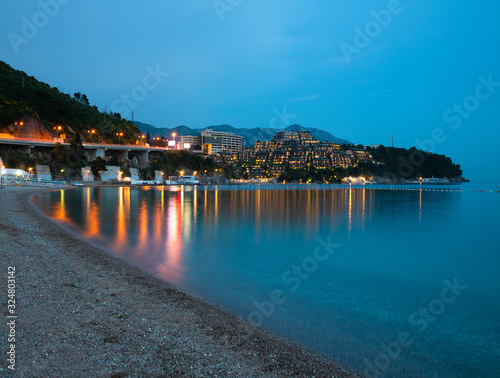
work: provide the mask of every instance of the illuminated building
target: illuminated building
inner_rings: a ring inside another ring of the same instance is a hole
[[[225,151],[235,152],[239,152],[243,150],[243,140],[244,138],[233,133],[214,131],[210,129],[206,129],[198,134],[199,141],[205,151],[210,154],[213,154]]]

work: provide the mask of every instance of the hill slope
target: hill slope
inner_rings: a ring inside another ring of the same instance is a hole
[[[13,126],[17,122],[22,121],[26,124],[37,124],[38,128],[46,130],[37,130],[42,134],[55,134],[53,126],[62,126],[62,131],[70,140],[78,134],[84,137],[88,135],[87,130],[94,129],[98,133],[94,137],[109,141],[115,139],[116,132],[124,132],[122,140],[129,139],[136,140],[139,129],[131,122],[124,120],[118,115],[106,115],[98,110],[96,106],[90,106],[86,95],[78,93],[73,97],[67,94],[61,93],[56,87],[52,88],[47,84],[41,82],[21,71],[14,69],[4,62],[0,61],[0,130],[22,135],[27,131]]]

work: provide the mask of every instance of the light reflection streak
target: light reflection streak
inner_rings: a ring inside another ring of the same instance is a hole
[[[316,210],[314,216],[315,214],[315,223],[318,224],[320,220],[319,218],[320,214],[320,203],[319,199],[320,195],[320,191],[318,190],[315,191],[316,203]]]
[[[116,222],[117,224],[115,239],[116,246],[120,248],[127,244],[126,225],[126,215],[124,207],[124,187],[120,187],[118,195],[118,210],[116,214],[117,216]]]
[[[72,223],[71,221],[67,216],[67,211],[65,201],[65,193],[64,189],[59,191],[60,196],[59,201],[59,205],[54,215],[57,220],[62,221],[68,223]]]
[[[194,189],[193,198],[193,227],[196,226],[197,218],[197,194],[198,194],[197,190],[197,186],[195,185]]]
[[[182,255],[183,251],[182,240],[182,198],[181,200],[182,193],[177,192],[169,198],[168,211],[166,222],[166,239],[164,245],[164,263],[158,268],[163,273],[163,277],[174,282],[178,282],[182,277]]]
[[[215,186],[215,200],[214,223],[214,229],[217,229],[218,223],[218,202],[219,193],[218,186]]]
[[[308,220],[310,219],[311,211],[311,191],[309,190],[307,190],[307,198],[306,215],[306,219]],[[309,223],[308,221],[307,223]]]
[[[165,191],[163,188],[161,191],[161,211],[163,215],[164,209],[164,197]]]
[[[181,189],[180,200],[180,219],[183,219],[184,211],[184,187],[183,185]]]
[[[192,220],[193,210],[192,203],[185,198],[185,195],[189,197],[189,192],[185,194],[184,188],[183,186],[181,193],[181,218],[182,232],[183,240],[191,240],[192,224]]]
[[[90,238],[93,237],[100,236],[101,232],[99,225],[100,225],[100,207],[93,198],[91,188],[88,188],[87,194],[88,198],[88,201],[86,229],[84,231],[85,236]]]
[[[349,189],[349,193],[348,208],[348,234],[349,236],[352,229],[352,188],[350,185]]]
[[[238,208],[238,196],[236,192],[237,191],[231,191],[230,194],[230,204],[231,202],[230,211],[231,217],[233,217],[233,218],[237,216]]]
[[[422,189],[420,189],[419,198],[419,221],[422,221]]]
[[[140,201],[138,214],[138,218],[139,226],[137,238],[137,245],[135,249],[138,255],[143,255],[147,252],[148,248],[148,241],[149,237],[148,232],[148,210],[147,206],[146,197],[143,197]],[[144,192],[147,193],[147,191]]]
[[[254,204],[255,209],[254,214],[254,244],[260,243],[262,235],[260,224],[261,220],[261,209],[262,205],[261,200],[262,193],[259,188],[256,192],[256,198],[255,196],[253,202],[249,192],[245,190],[244,195],[247,200],[247,208],[245,208],[246,219],[251,219],[252,211],[251,206],[252,208],[252,201]],[[265,207],[265,198],[263,202]]]
[[[257,192],[256,212],[256,216],[255,221],[256,222],[255,226],[258,228],[260,223],[261,213],[261,197],[262,193],[260,189],[258,189]]]
[[[149,208],[151,220],[153,227],[153,235],[150,236],[153,241],[153,245],[162,242],[162,206],[163,200],[162,198],[163,190],[160,186],[155,188],[153,206]]]
[[[87,187],[85,194],[84,194],[86,198],[86,209],[89,209],[90,207],[90,201],[91,197],[90,192],[91,194],[90,189],[90,187]]]
[[[206,188],[205,187],[204,194],[204,220],[206,223],[207,219],[208,213],[208,209],[207,192],[208,192]]]
[[[366,195],[366,191],[365,187],[363,187],[362,192],[362,212],[361,227],[362,231],[364,231],[365,223],[365,211]]]

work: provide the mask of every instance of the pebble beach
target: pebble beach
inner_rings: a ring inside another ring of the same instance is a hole
[[[276,336],[201,299],[188,295],[175,287],[115,257],[68,232],[43,216],[31,204],[29,198],[44,188],[8,187],[0,190],[0,253],[2,284],[4,289],[2,334],[7,335],[9,331],[7,323],[7,267],[15,267],[15,280],[16,284],[15,371],[8,367],[7,355],[10,345],[6,337],[1,337],[2,355],[0,362],[0,375],[12,374],[22,377],[177,377],[353,377],[358,376],[346,368],[312,351]]]

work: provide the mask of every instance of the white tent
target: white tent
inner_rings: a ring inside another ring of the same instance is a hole
[[[29,176],[29,174],[25,171],[20,169],[6,168],[0,168],[0,174],[3,176],[16,177],[25,176]]]

